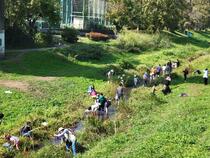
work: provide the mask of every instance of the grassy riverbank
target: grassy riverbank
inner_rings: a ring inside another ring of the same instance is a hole
[[[142,69],[146,67],[165,63],[170,59],[172,60],[181,59],[182,66],[174,72],[176,77],[172,83],[172,89],[173,93],[166,97],[162,95],[160,91],[163,86],[158,86],[157,96],[151,96],[151,88],[142,88],[132,89],[129,101],[116,108],[118,112],[114,120],[109,120],[102,122],[93,119],[85,122],[85,129],[77,134],[78,140],[86,150],[84,154],[79,154],[79,157],[167,157],[209,157],[209,152],[210,140],[209,136],[210,128],[210,123],[208,120],[210,111],[208,91],[210,90],[209,86],[202,85],[202,76],[198,76],[190,75],[190,79],[183,84],[182,71],[186,66],[196,69],[203,69],[210,66],[210,51],[209,47],[210,37],[208,33],[196,33],[195,31],[193,38],[188,38],[184,35],[179,33],[174,34],[170,33],[165,33],[169,41],[171,46],[152,49],[147,49],[136,52],[131,52],[126,48],[119,47],[118,41],[102,42],[93,42],[86,39],[81,39],[79,43],[74,45],[70,45],[69,48],[41,52],[14,54],[8,54],[6,60],[0,62],[0,80],[5,84],[0,84],[0,110],[6,115],[0,130],[0,135],[9,132],[17,136],[21,126],[28,120],[32,121],[34,128],[39,127],[43,121],[50,122],[47,131],[44,127],[34,131],[34,135],[35,141],[30,143],[31,147],[30,152],[24,151],[24,144],[20,153],[15,153],[16,157],[54,157],[56,158],[65,156],[64,148],[52,146],[49,142],[53,134],[60,126],[69,127],[82,118],[84,110],[94,101],[86,95],[88,85],[94,84],[97,90],[104,93],[105,95],[113,98],[116,84],[107,84],[105,74],[109,68],[114,66],[120,68],[119,63],[125,60],[133,64],[134,69],[126,70],[125,73],[142,75]],[[81,61],[75,59],[71,54],[79,53],[86,54],[82,52],[94,52],[99,59],[95,60]],[[0,147],[0,154],[4,155],[9,155],[4,148]],[[177,96],[181,93],[188,93],[190,97],[184,98]],[[5,90],[11,90],[13,94],[5,94]],[[34,145],[36,151],[32,152]],[[0,140],[1,145],[5,140]],[[23,139],[24,142],[28,141]]]

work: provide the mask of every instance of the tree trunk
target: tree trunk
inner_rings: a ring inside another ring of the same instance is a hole
[[[32,37],[34,35],[36,31],[37,31],[35,26],[36,20],[37,19],[29,19],[31,20],[27,20],[29,21],[28,26],[29,24],[29,33]]]

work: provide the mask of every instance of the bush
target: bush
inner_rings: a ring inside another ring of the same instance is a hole
[[[103,49],[100,48],[96,46],[89,45],[87,46],[82,47],[84,46],[77,47],[75,48],[76,47],[69,48],[68,53],[68,55],[76,59],[81,61],[92,60],[100,60],[103,54]]]
[[[117,45],[122,49],[126,49],[127,51],[135,53],[136,52],[138,53],[142,51],[148,50],[152,50],[160,48],[167,48],[171,47],[171,43],[168,37],[160,34],[152,34],[154,35],[144,33],[136,32],[138,31],[123,30],[120,34],[118,39],[117,40]]]
[[[72,28],[66,28],[62,31],[61,35],[64,41],[68,42],[69,43],[76,43],[78,40],[78,33],[76,29]]]
[[[90,53],[88,52],[83,52],[79,54],[77,54],[73,57],[76,59],[81,61],[90,60],[100,60],[101,54],[101,52],[97,50],[94,50],[94,51]]]
[[[134,83],[133,80],[133,76],[129,75],[127,76],[126,77],[125,82],[125,86],[128,87],[133,87]]]
[[[47,47],[53,45],[53,38],[51,34],[49,33],[44,33],[38,32],[40,33],[36,33],[35,36],[34,41],[35,39],[35,44],[42,47]]]
[[[87,33],[86,36],[87,37],[92,40],[97,41],[105,41],[109,40],[109,36],[105,34],[96,32],[89,32],[91,33]]]
[[[21,28],[15,26],[13,27],[6,28],[5,40],[6,48],[13,48],[11,49],[18,48],[28,48],[35,47],[35,42],[34,44],[33,36],[32,36],[25,31]]]
[[[130,69],[134,68],[133,64],[130,62],[126,60],[121,60],[119,63],[120,67],[123,69]]]
[[[169,50],[170,51],[167,50],[165,51],[163,51],[163,55],[168,56],[174,56],[176,54],[174,52]]]
[[[50,145],[46,146],[36,152],[36,154],[32,153],[30,156],[33,158],[55,158],[62,157],[66,157],[65,151],[64,151],[62,146],[59,146]],[[69,154],[70,156],[70,153]]]
[[[104,70],[104,75],[106,75],[108,71],[112,70],[113,68],[115,75],[122,74],[123,73],[123,69],[118,65],[107,65],[107,66]]]

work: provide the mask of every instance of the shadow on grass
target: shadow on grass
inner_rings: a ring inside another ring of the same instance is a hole
[[[24,75],[29,75],[47,77],[82,77],[99,80],[100,79],[104,79],[105,77],[103,72],[106,71],[106,67],[98,66],[94,66],[86,63],[74,62],[69,60],[64,56],[58,53],[54,53],[47,51],[49,52],[41,52],[27,53],[21,56],[11,60],[7,60],[0,62],[0,71],[7,73],[10,73]]]
[[[90,63],[97,64],[109,64],[114,62],[119,59],[120,54],[118,49],[116,49],[113,47],[109,47],[104,43],[84,43],[80,42],[72,45],[64,51],[61,51],[61,52],[64,56],[69,57],[69,56],[74,58],[75,56],[78,60],[82,61],[86,61]]]
[[[203,37],[208,38],[209,38],[210,41],[210,31],[200,31],[202,32],[197,32],[200,33]],[[209,46],[210,46],[210,45],[209,44]]]
[[[172,42],[176,43],[177,44],[183,44],[181,45],[191,44],[198,47],[203,48],[208,48],[210,46],[208,41],[206,40],[202,40],[196,39],[192,37],[190,38],[183,34],[178,32],[164,32],[164,34],[165,34],[171,38]],[[210,38],[210,37],[206,37],[209,38]]]
[[[88,149],[81,144],[77,142],[76,145],[77,154],[78,153],[83,153],[88,150]]]
[[[172,75],[172,80],[173,78],[172,83],[172,85],[178,85],[183,83],[189,83],[200,84],[204,84],[202,75],[198,76],[199,75],[189,76],[186,81],[187,82],[184,81],[184,77],[180,75],[177,75],[176,73]]]
[[[31,52],[19,54],[17,53],[7,54],[6,60],[0,62],[0,71],[7,73],[26,75],[38,76],[47,77],[82,77],[91,79],[102,80],[106,78],[106,74],[111,64],[116,63],[122,59],[129,59],[135,66],[141,63],[133,58],[132,54],[119,52],[117,49],[105,46],[100,43],[93,43],[89,44],[83,43],[72,44],[69,48],[48,51],[38,52]],[[79,55],[79,59],[75,60]]]

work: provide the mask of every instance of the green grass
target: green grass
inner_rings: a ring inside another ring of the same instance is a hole
[[[183,69],[188,66],[194,69],[203,69],[210,66],[210,52],[209,45],[210,39],[209,34],[194,32],[194,37],[190,39],[179,33],[172,33],[164,32],[172,42],[171,48],[164,48],[157,50],[147,50],[140,53],[129,53],[116,47],[115,41],[105,42],[93,42],[86,39],[81,39],[79,44],[70,45],[70,50],[82,50],[91,46],[100,50],[104,53],[99,61],[90,60],[85,62],[75,60],[68,55],[68,49],[41,52],[27,53],[21,55],[17,54],[8,54],[8,59],[0,62],[0,80],[15,80],[25,82],[29,84],[27,92],[22,91],[15,89],[11,89],[13,94],[8,95],[3,92],[10,88],[0,87],[0,111],[4,112],[5,118],[0,130],[0,135],[9,132],[18,136],[18,131],[25,121],[29,120],[33,121],[34,128],[39,127],[42,121],[46,121],[50,123],[48,129],[41,129],[34,132],[35,140],[34,144],[41,144],[45,147],[35,151],[15,153],[16,157],[42,157],[51,158],[66,157],[65,152],[63,147],[56,147],[51,145],[49,140],[58,127],[63,126],[68,127],[78,120],[82,118],[83,112],[93,101],[86,95],[87,85],[94,84],[98,91],[104,92],[108,96],[113,98],[115,90],[116,84],[109,85],[106,81],[105,73],[110,65],[117,65],[123,59],[132,63],[137,68],[134,70],[128,70],[127,73],[137,73],[142,76],[141,67],[150,66],[166,63],[169,59],[174,60],[178,58],[182,61],[182,66],[175,71],[177,77],[173,82],[172,89],[173,93],[167,96],[161,94],[162,85],[158,86],[157,96],[151,96],[151,88],[140,88],[132,90],[129,101],[117,107],[118,112],[115,118],[101,122],[94,119],[85,121],[85,130],[77,134],[78,140],[87,150],[85,153],[77,155],[80,157],[141,157],[145,158],[156,157],[209,157],[210,137],[210,123],[209,119],[210,113],[210,100],[209,93],[210,87],[202,85],[202,76],[198,76],[190,75],[188,82],[184,83],[181,75]],[[181,98],[177,95],[184,92],[189,94],[189,97]],[[40,77],[53,77],[53,80],[41,80]],[[0,146],[0,154],[8,153]],[[187,60],[194,57],[192,63]],[[1,145],[5,140],[0,140]],[[114,128],[118,128],[116,134]]]

